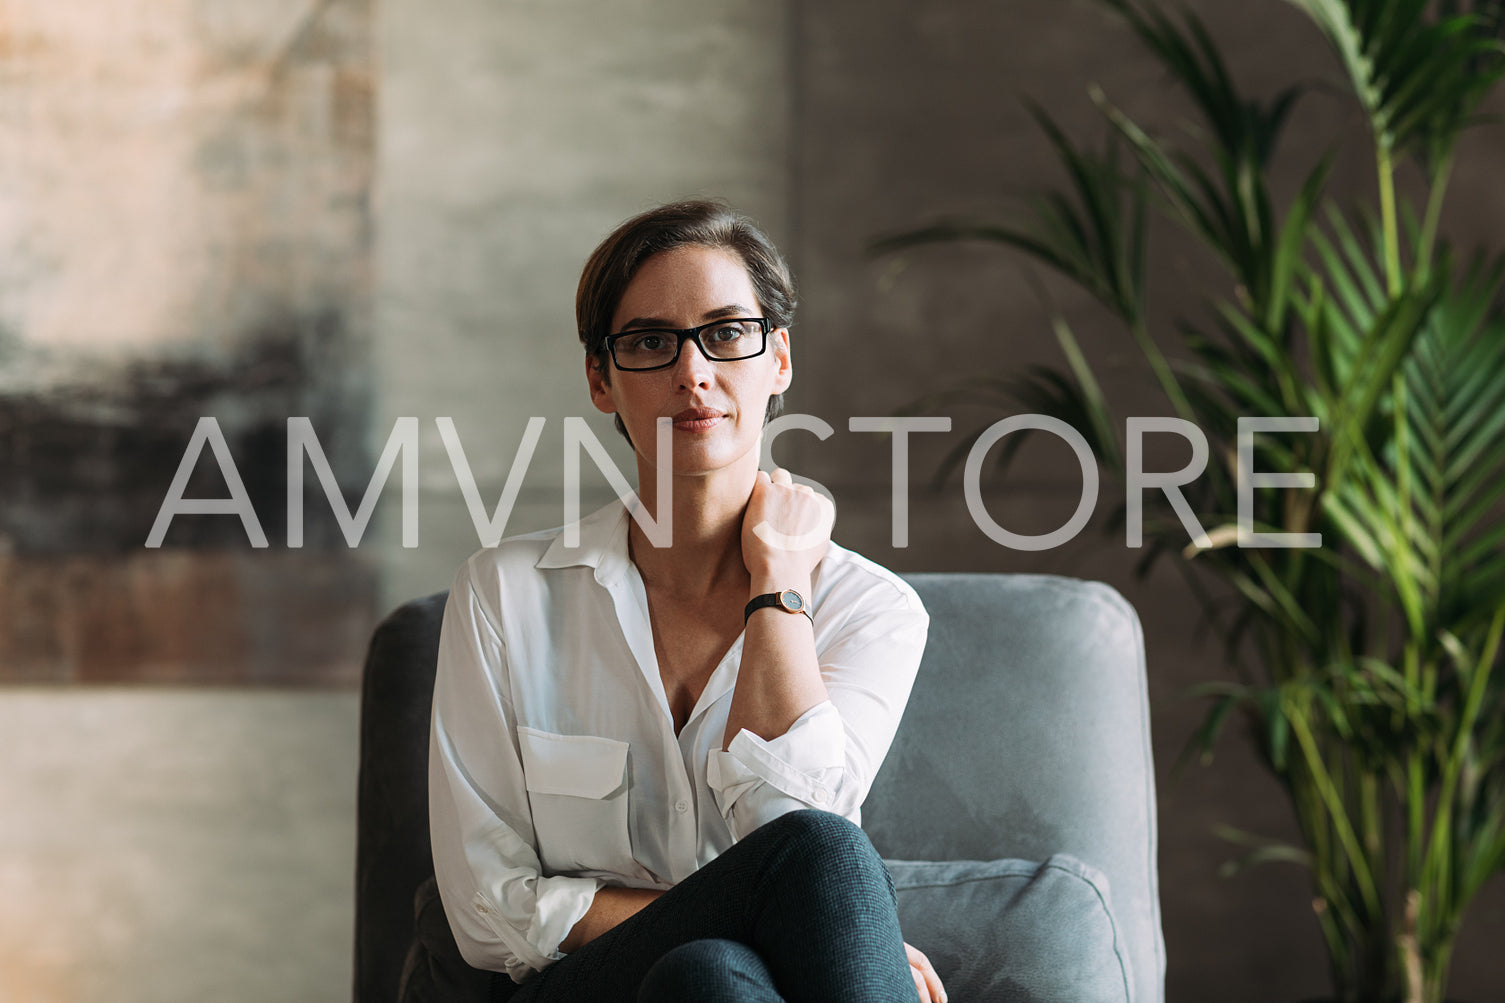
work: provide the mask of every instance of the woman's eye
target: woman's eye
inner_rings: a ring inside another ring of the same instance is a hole
[[[737,340],[745,334],[742,325],[731,324],[713,329],[706,333],[710,340],[722,342]]]
[[[629,347],[636,351],[656,351],[664,347],[665,341],[661,335],[649,333],[629,340]]]

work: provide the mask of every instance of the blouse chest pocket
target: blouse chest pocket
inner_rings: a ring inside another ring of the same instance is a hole
[[[541,863],[548,874],[595,871],[634,876],[643,872],[632,856],[629,828],[627,770],[629,743],[596,736],[562,735],[519,726],[518,731],[523,768]]]

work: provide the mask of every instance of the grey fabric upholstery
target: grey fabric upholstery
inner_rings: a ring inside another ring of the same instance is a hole
[[[930,862],[886,861],[895,882],[899,920],[906,941],[925,953],[943,980],[949,998],[968,1003],[1127,1003],[1132,997],[1132,968],[1125,938],[1111,907],[1111,893],[1105,875],[1066,854],[1057,854],[1040,863],[1019,860]]]
[[[1115,928],[1122,936],[1135,1003],[1162,1003],[1165,963],[1157,887],[1155,809],[1142,633],[1132,607],[1108,586],[1052,576],[934,573],[907,575],[933,618],[926,654],[898,735],[864,808],[863,826],[884,858],[938,861],[1044,860],[1066,853],[1107,877]],[[425,795],[428,718],[444,592],[404,604],[377,628],[367,658],[362,698],[354,995],[357,1003],[386,1003],[394,999],[414,929],[414,893],[432,872]],[[979,934],[979,954],[991,939]]]
[[[386,617],[372,636],[363,674],[360,732],[354,968],[354,1000],[358,1003],[391,1003],[395,1000],[405,956],[414,930],[414,895],[433,870],[427,815],[427,759],[429,724],[440,628],[446,591],[408,602]]]
[[[1158,1003],[1163,997],[1164,950],[1160,921],[1156,859],[1156,815],[1142,631],[1132,607],[1113,588],[1097,583],[1044,575],[920,574],[908,576],[932,617],[925,656],[898,734],[863,808],[863,826],[884,858],[927,860],[1045,859],[1058,852],[1074,856],[1108,876],[1116,917],[1125,931],[1136,982],[1135,1003]]]

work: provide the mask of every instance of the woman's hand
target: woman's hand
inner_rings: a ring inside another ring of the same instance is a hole
[[[643,889],[613,886],[605,886],[598,889],[585,915],[578,921],[560,944],[560,950],[565,953],[572,953],[632,916],[662,895],[665,890],[657,889]]]
[[[807,485],[795,485],[787,469],[776,468],[770,473],[759,470],[742,523],[742,553],[745,566],[755,579],[770,574],[796,581],[807,579],[828,548],[835,515],[833,503]]]
[[[937,974],[926,956],[921,952],[906,942],[904,945],[912,974],[921,1003],[946,1003],[947,997],[943,986]]]

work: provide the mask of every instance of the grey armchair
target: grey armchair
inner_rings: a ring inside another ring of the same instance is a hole
[[[928,573],[907,575],[932,616],[929,641],[912,696],[891,750],[863,809],[863,827],[896,876],[905,937],[929,954],[957,1003],[969,1003],[955,986],[965,980],[977,1000],[1024,1001],[1107,999],[1162,1003],[1165,966],[1157,883],[1155,802],[1142,634],[1135,612],[1117,592],[1101,584],[1045,575]],[[415,927],[415,893],[432,874],[425,795],[428,718],[444,592],[402,605],[377,628],[367,657],[362,698],[354,993],[357,1003],[395,1001]]]

